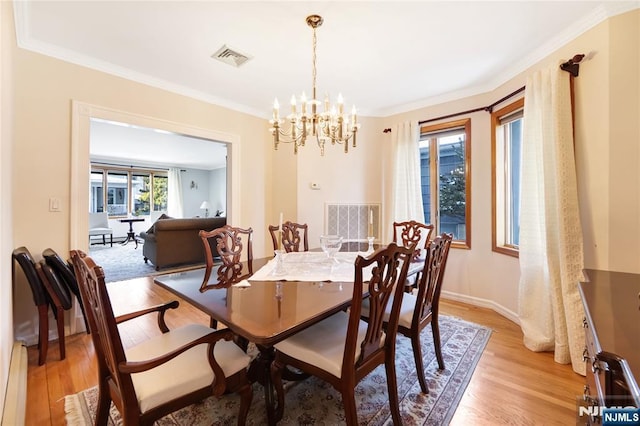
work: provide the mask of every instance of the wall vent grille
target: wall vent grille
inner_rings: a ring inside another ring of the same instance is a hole
[[[373,235],[378,242],[380,238],[381,204],[376,204],[331,203],[326,205],[326,209],[325,213],[326,223],[325,229],[327,234],[334,234],[341,235],[345,241],[367,241],[369,220],[372,214],[373,220]]]

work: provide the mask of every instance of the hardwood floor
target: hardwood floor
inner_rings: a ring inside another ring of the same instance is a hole
[[[583,377],[573,372],[570,366],[554,363],[552,353],[533,353],[522,345],[522,333],[517,325],[489,309],[479,308],[457,302],[441,300],[441,312],[446,315],[456,316],[491,328],[493,332],[451,423],[455,425],[570,425],[576,422],[576,398],[582,394]],[[59,360],[57,342],[50,342],[47,362],[42,366],[37,365],[38,354],[36,346],[28,348],[29,360],[26,425],[65,425],[64,396],[96,385],[97,372],[90,335],[78,334],[66,338],[66,360]],[[165,290],[142,279],[109,284],[109,289],[116,314],[177,298]],[[154,317],[143,320],[137,320],[121,325],[121,335],[126,346],[133,345],[158,332]],[[180,308],[167,314],[167,324],[172,328],[187,323],[199,322],[208,325],[208,317],[181,300]]]

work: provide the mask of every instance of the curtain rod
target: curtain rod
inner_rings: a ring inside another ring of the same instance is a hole
[[[418,125],[449,118],[481,111],[485,111],[490,113],[493,112],[493,108],[503,102],[520,93],[525,90],[525,85],[486,107],[481,107],[469,110],[442,116],[426,120],[419,121]],[[570,73],[572,77],[577,77],[579,73],[579,63],[584,59],[585,55],[583,54],[576,54],[570,59],[560,65],[561,69]],[[391,133],[391,128],[385,128],[382,133]]]
[[[137,166],[112,163],[95,161],[90,161],[91,165],[97,165],[112,166],[122,168],[124,169],[129,168],[134,169],[132,168],[147,170],[168,171],[169,169],[170,168],[155,167]],[[185,172],[188,170],[184,169],[180,169],[181,172]]]

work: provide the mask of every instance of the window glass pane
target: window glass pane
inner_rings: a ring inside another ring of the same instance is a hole
[[[153,211],[167,211],[167,199],[168,177],[160,175],[153,175]]]
[[[89,212],[93,213],[102,212],[104,211],[104,196],[103,175],[103,171],[94,171],[92,170],[90,174],[90,191],[89,200],[90,204],[89,208]]]
[[[506,244],[515,246],[519,246],[519,223],[520,201],[521,154],[522,134],[522,118],[506,124],[507,132],[506,147],[508,171],[507,172],[507,192],[506,197],[507,221]]]
[[[132,213],[137,216],[140,215],[149,215],[150,211],[150,198],[151,194],[150,181],[150,174],[134,173],[132,177],[132,183],[131,187],[133,199],[133,209]]]
[[[109,171],[107,174],[107,205],[109,216],[126,216],[128,213],[128,172],[121,172]]]
[[[465,133],[463,129],[455,134],[437,138],[438,144],[439,167],[438,171],[439,183],[440,232],[452,233],[455,240],[466,240],[466,190],[465,167]]]
[[[425,220],[428,223],[434,223],[434,221],[431,217],[431,190],[430,175],[431,177],[430,168],[430,151],[429,140],[420,142],[420,158],[421,180],[422,193],[423,201],[423,205]]]

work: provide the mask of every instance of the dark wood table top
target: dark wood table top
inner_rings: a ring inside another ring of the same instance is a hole
[[[145,219],[143,218],[136,217],[134,218],[123,218],[117,219],[121,222],[125,223],[140,222],[145,221]]]
[[[183,272],[156,276],[154,282],[192,304],[214,319],[230,328],[237,334],[257,344],[270,346],[307,327],[349,306],[351,302],[353,291],[353,282],[262,281],[250,281],[250,287],[239,287],[229,286],[218,288],[211,288],[201,291],[201,287],[205,268]],[[272,258],[253,259],[253,271],[257,271]]]

